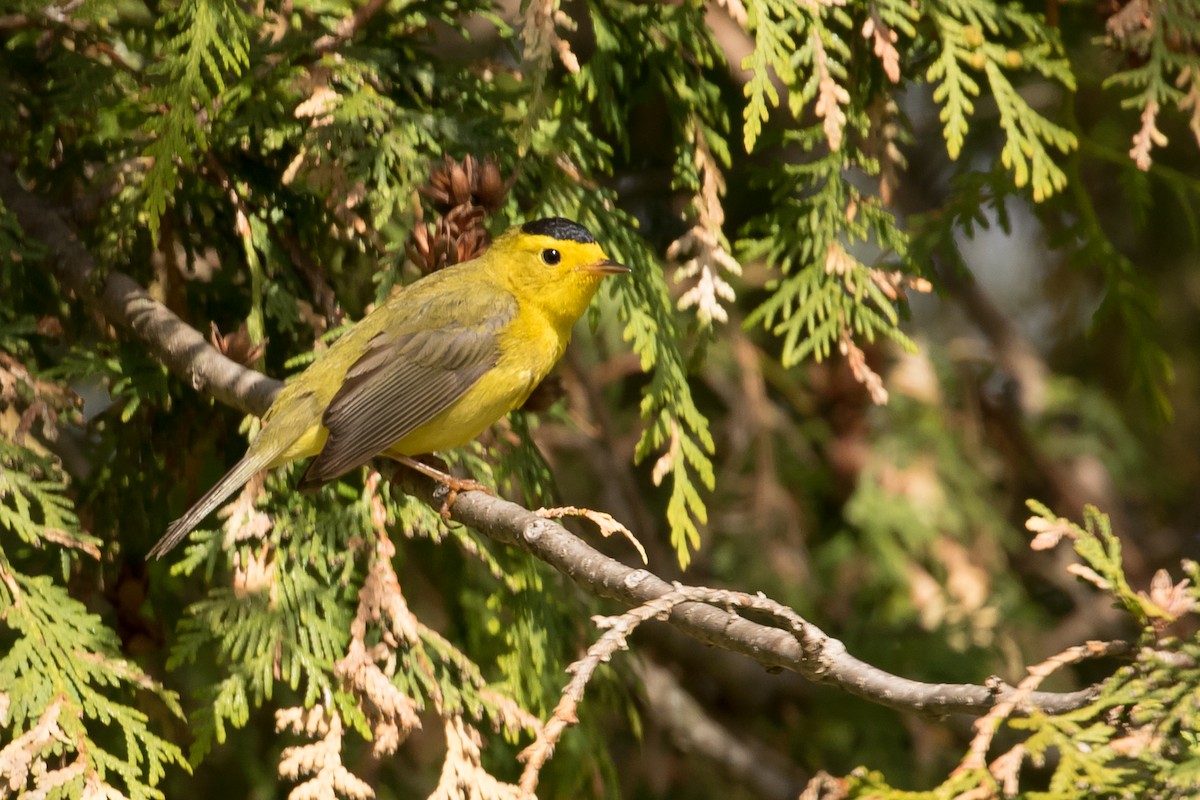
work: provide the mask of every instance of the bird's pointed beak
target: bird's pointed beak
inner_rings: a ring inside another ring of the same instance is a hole
[[[602,261],[588,266],[584,268],[586,272],[597,275],[604,275],[626,273],[632,272],[629,267],[608,259]]]

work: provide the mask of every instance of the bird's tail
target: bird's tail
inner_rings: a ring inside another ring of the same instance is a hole
[[[244,484],[258,471],[267,465],[261,455],[249,452],[182,516],[171,524],[164,535],[148,553],[147,558],[154,557],[160,558],[171,550],[206,517]]]

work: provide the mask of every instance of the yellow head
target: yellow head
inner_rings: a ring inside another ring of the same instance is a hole
[[[511,229],[497,239],[485,255],[492,262],[489,271],[523,302],[536,305],[549,317],[569,327],[583,314],[601,281],[606,275],[629,272],[629,268],[609,259],[591,234],[579,224],[559,217],[551,217],[532,221]]]

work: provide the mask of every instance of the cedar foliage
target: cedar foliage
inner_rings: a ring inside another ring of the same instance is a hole
[[[531,507],[567,502],[611,512],[633,527],[659,573],[686,566],[685,581],[764,590],[842,638],[859,658],[928,682],[1053,676],[1065,689],[1103,680],[1094,702],[1070,714],[983,718],[996,739],[785,681],[691,650],[669,636],[632,642],[644,657],[671,664],[735,740],[774,744],[797,791],[807,769],[847,776],[822,783],[831,797],[1193,797],[1200,773],[1195,564],[1173,529],[1194,530],[1195,441],[1194,263],[1200,231],[1200,8],[1194,0],[1089,5],[831,0],[484,2],[303,0],[254,6],[219,0],[96,0],[51,4],[12,0],[0,16],[0,160],[59,206],[101,267],[123,270],[241,362],[283,377],[398,283],[472,250],[505,225],[550,214],[578,219],[635,275],[610,282],[561,372],[567,401],[521,412],[449,462]],[[140,560],[171,519],[234,460],[254,426],[201,398],[48,277],[42,247],[0,206],[0,782],[2,793],[43,797],[206,796],[218,791],[308,797],[517,797],[518,754],[558,702],[566,668],[596,635],[588,615],[614,611],[541,564],[441,519],[369,470],[301,497],[290,468],[254,482],[169,565]],[[726,795],[764,786],[723,772],[718,754],[682,755],[662,741],[686,741],[620,660],[595,675],[579,716],[542,776],[541,795]],[[1042,327],[1014,328],[971,280],[984,269],[1011,274],[1036,249],[1033,270],[1007,279],[1024,293],[1004,311]],[[1132,654],[1087,665],[1086,638],[1126,639]],[[456,195],[454,170],[488,169],[488,190]],[[1020,532],[1027,495],[1054,506],[1034,505],[1035,553]],[[953,302],[986,334],[977,342],[946,312]],[[1077,564],[1042,552],[1061,538],[1074,544]],[[908,301],[934,287],[946,303]]]

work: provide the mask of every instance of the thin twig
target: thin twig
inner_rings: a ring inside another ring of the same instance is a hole
[[[643,657],[634,657],[634,669],[644,688],[644,697],[649,709],[647,719],[655,726],[665,731],[682,751],[697,755],[703,763],[715,765],[724,772],[738,785],[745,786],[764,800],[794,800],[805,786],[806,778],[799,768],[791,764],[786,757],[743,731],[730,730],[713,717],[680,683],[670,670]]]
[[[1121,641],[1102,642],[1090,641],[1084,644],[1074,646],[1028,669],[1029,675],[983,716],[973,724],[976,732],[966,756],[956,769],[955,774],[985,768],[986,756],[995,735],[1004,719],[1008,718],[1033,694],[1035,689],[1048,677],[1062,667],[1088,659],[1124,654],[1130,651],[1129,643]]]
[[[622,614],[612,617],[595,617],[594,622],[606,632],[589,647],[584,657],[570,665],[567,670],[572,676],[549,720],[540,728],[534,741],[518,757],[526,763],[520,781],[521,790],[532,795],[536,791],[541,769],[549,758],[562,734],[568,726],[578,722],[577,708],[583,697],[587,684],[600,664],[609,661],[618,650],[627,649],[627,638],[639,624],[656,617],[666,617],[674,606],[687,600],[683,594],[669,593]]]
[[[587,684],[600,664],[608,662],[617,651],[627,649],[627,639],[640,624],[653,619],[667,619],[675,607],[683,603],[702,602],[763,612],[779,619],[801,640],[808,636],[810,626],[791,609],[763,596],[702,587],[693,587],[675,583],[672,591],[623,614],[611,617],[595,617],[594,622],[606,631],[587,651],[584,657],[570,665],[567,670],[572,676],[550,718],[540,729],[534,742],[521,753],[521,758],[526,764],[520,783],[522,790],[531,794],[536,790],[540,771],[549,758],[566,727],[578,722],[577,708],[583,697]],[[739,746],[725,753],[728,763],[736,765],[738,773],[748,773],[747,765],[755,761],[748,750]],[[723,742],[733,742],[732,737],[718,736]]]

